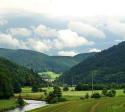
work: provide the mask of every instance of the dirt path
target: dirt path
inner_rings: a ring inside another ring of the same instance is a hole
[[[96,112],[96,110],[97,106],[101,103],[98,102],[92,106],[90,112]]]

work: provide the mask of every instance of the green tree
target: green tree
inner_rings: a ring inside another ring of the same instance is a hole
[[[16,80],[14,83],[13,87],[14,89],[13,88],[14,93],[21,93],[22,89],[21,88],[21,84]]]
[[[11,82],[12,81],[8,78],[10,77],[6,77],[8,76],[2,73],[0,73],[0,99],[6,99],[7,97],[7,99],[11,97],[12,95],[13,97],[13,90]]]
[[[24,100],[22,98],[20,94],[17,100],[17,102],[20,106],[24,106],[25,104]]]
[[[89,94],[87,92],[85,95],[86,100],[87,99],[89,98]]]
[[[102,96],[97,92],[96,92],[92,94],[91,97],[92,98],[100,98]]]
[[[102,95],[106,96],[108,91],[105,87],[102,91]]]
[[[33,84],[32,87],[32,92],[38,92],[39,90],[38,85],[37,84]]]
[[[68,85],[67,87],[66,85],[63,89],[63,91],[69,91]]]
[[[53,94],[54,92],[55,96],[60,97],[62,96],[62,92],[60,87],[56,86],[54,88]]]

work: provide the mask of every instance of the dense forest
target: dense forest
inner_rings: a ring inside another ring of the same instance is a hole
[[[12,93],[16,93],[21,92],[21,86],[30,86],[37,82],[38,83],[42,82],[41,78],[35,73],[33,71],[26,68],[18,65],[3,58],[0,58],[0,99],[3,98],[8,98],[14,94]]]
[[[32,69],[37,72],[47,71],[51,71],[59,73],[59,72],[63,72],[69,69],[75,65],[79,63],[83,60],[84,60],[89,57],[95,54],[96,53],[87,53],[79,54],[73,57],[67,56],[49,56],[45,54],[38,52],[30,50],[20,50],[22,49],[16,50],[12,50],[8,49],[0,48],[0,56],[7,58],[7,59],[12,61],[18,64],[26,67],[30,69]]]
[[[64,73],[60,78],[61,82],[62,80],[69,84],[76,84],[81,82],[82,83],[88,83],[92,81],[92,75],[93,77],[93,81],[96,83],[113,83],[111,82],[120,83],[124,83],[125,81],[125,42],[123,42],[121,43],[101,52],[96,54],[93,56],[83,61],[77,65],[73,67],[68,71]]]

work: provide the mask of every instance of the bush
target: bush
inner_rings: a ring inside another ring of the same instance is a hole
[[[62,93],[60,87],[56,86],[54,87],[54,91],[49,93],[49,96],[48,94],[46,101],[47,99],[47,102],[51,104],[52,103],[56,103],[61,101],[65,101],[67,99],[62,98]]]
[[[96,92],[92,94],[91,97],[92,98],[100,98],[102,96],[97,92]]]
[[[53,92],[55,96],[60,97],[62,96],[62,92],[60,87],[56,86],[55,85],[54,90]]]
[[[79,98],[82,100],[86,99],[82,96]]]
[[[113,89],[109,91],[108,91],[106,96],[110,97],[114,97],[116,95],[116,91]]]
[[[63,91],[69,91],[68,85],[67,87],[66,85],[63,89]]]
[[[125,89],[123,89],[123,93],[125,93]]]
[[[32,92],[38,92],[39,90],[38,85],[37,84],[33,84],[32,88]]]
[[[102,91],[102,95],[106,96],[108,91],[105,87]]]
[[[19,106],[24,106],[25,104],[24,100],[22,98],[20,94],[17,100],[17,104],[18,102]]]
[[[87,99],[89,98],[89,94],[87,92],[85,95],[86,100]]]

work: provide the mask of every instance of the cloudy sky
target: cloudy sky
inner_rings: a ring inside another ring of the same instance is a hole
[[[66,55],[71,56],[75,55],[79,53],[92,52],[98,52],[105,49],[109,48],[113,45],[125,40],[125,6],[124,8],[125,0],[0,0],[0,48],[21,49],[28,49],[45,53],[49,55]]]

